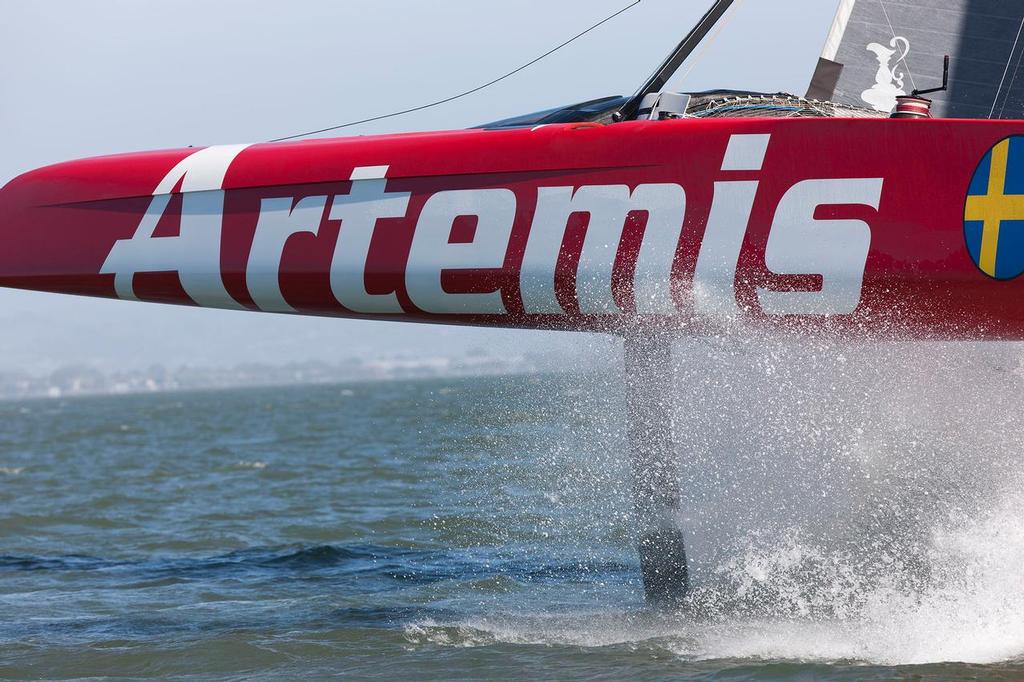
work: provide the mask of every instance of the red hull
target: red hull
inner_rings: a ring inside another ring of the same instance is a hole
[[[893,337],[1024,339],[1024,279],[1013,275],[1016,252],[1013,178],[1018,171],[1015,153],[998,168],[1006,182],[985,185],[1006,201],[979,218],[967,202],[980,163],[993,178],[999,162],[986,155],[1003,139],[1024,133],[1024,121],[796,119],[693,119],[609,125],[569,124],[531,130],[447,132],[143,153],[68,162],[27,173],[0,190],[0,286],[161,302],[335,316],[502,326],[614,330],[645,323],[701,334],[728,324]],[[970,246],[970,231],[985,228],[981,251]]]

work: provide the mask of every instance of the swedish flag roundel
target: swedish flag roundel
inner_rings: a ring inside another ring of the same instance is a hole
[[[998,142],[984,157],[975,171],[969,189],[965,207],[964,230],[967,248],[973,261],[984,274],[999,280],[1010,280],[1024,273],[1024,136],[1014,136]]]

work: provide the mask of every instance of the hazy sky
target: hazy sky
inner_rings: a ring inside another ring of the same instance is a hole
[[[463,91],[519,66],[623,6],[630,0],[217,0],[0,0],[0,184],[34,167],[78,157],[157,148],[258,141],[405,108]],[[37,371],[75,362],[104,366],[324,359],[379,352],[450,353],[474,347],[504,349],[587,343],[580,335],[365,322],[196,309],[0,290],[0,370],[21,368]],[[429,129],[454,129],[594,97],[633,92],[710,4],[710,0],[643,0],[637,7],[539,64],[483,92],[442,107],[343,131],[350,135]],[[839,0],[739,0],[727,24],[677,89],[697,90],[721,87],[804,93]]]

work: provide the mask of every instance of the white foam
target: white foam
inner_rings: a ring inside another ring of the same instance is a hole
[[[1024,390],[1020,345],[915,343],[846,345],[827,340],[765,340],[739,335],[678,345],[676,430],[679,443],[686,528],[695,584],[688,613],[678,618],[636,617],[614,610],[622,594],[609,597],[609,611],[550,616],[539,603],[534,615],[491,614],[448,623],[422,622],[406,630],[410,642],[447,646],[484,646],[496,642],[537,645],[650,647],[692,660],[722,659],[783,660],[901,665],[953,662],[983,664],[1024,658],[1024,412],[1018,403]],[[574,414],[579,430],[533,445],[550,453],[540,465],[554,478],[544,499],[560,508],[581,510],[570,519],[590,533],[628,539],[628,478],[621,461],[622,404],[581,391]],[[614,378],[602,389],[610,396],[619,390]],[[579,529],[581,547],[591,538]]]
[[[259,470],[266,469],[268,465],[266,462],[260,461],[253,461],[241,460],[234,465],[238,468],[253,469]]]

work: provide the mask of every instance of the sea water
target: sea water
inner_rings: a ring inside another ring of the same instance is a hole
[[[993,679],[1024,679],[1024,376],[1021,347],[992,344],[842,344],[794,340],[686,341],[676,347],[675,427],[693,591],[679,612],[657,613],[645,609],[634,550],[622,380],[617,371],[237,390],[0,403],[0,677],[87,677],[306,678],[330,675],[390,679]]]

